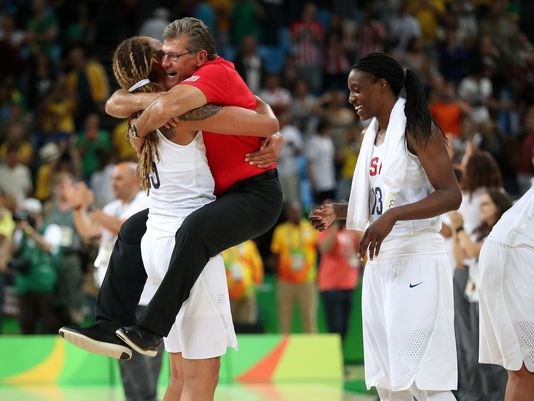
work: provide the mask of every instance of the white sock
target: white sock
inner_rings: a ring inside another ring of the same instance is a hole
[[[451,391],[432,391],[420,390],[413,385],[410,387],[410,391],[417,400],[418,401],[457,401]]]
[[[397,391],[392,391],[388,389],[378,388],[377,389],[378,394],[381,401],[413,401],[413,396],[409,390]]]

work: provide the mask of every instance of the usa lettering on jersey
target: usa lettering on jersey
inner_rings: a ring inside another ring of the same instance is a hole
[[[381,174],[382,167],[382,163],[379,158],[380,157],[374,157],[371,159],[370,168],[370,176],[375,176]]]

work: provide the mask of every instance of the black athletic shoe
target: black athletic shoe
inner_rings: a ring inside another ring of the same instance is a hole
[[[117,336],[134,350],[141,354],[153,357],[157,356],[158,347],[163,340],[161,336],[137,325],[132,325],[134,326],[122,327],[115,332]]]
[[[132,351],[130,347],[123,342],[114,334],[118,326],[106,321],[99,321],[87,327],[66,326],[59,329],[59,334],[69,342],[74,345],[86,351],[111,357],[116,359],[127,360],[132,357]]]

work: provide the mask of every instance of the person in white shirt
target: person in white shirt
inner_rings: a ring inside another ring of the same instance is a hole
[[[4,162],[0,166],[0,190],[4,191],[6,194],[14,196],[19,204],[32,192],[33,186],[29,167],[19,161],[19,145],[10,145],[7,149],[7,153]]]

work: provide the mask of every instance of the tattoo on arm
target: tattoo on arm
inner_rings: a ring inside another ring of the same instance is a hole
[[[211,104],[207,104],[205,105],[187,112],[179,117],[183,121],[198,121],[203,120],[214,115],[219,112],[222,108],[222,106]],[[160,131],[165,137],[170,138],[174,137],[176,134],[174,128],[169,128],[161,127]]]
[[[192,110],[180,116],[180,120],[187,121],[196,121],[203,120],[214,115],[219,112],[222,108],[222,106],[218,105],[211,104],[207,104],[203,106]]]

